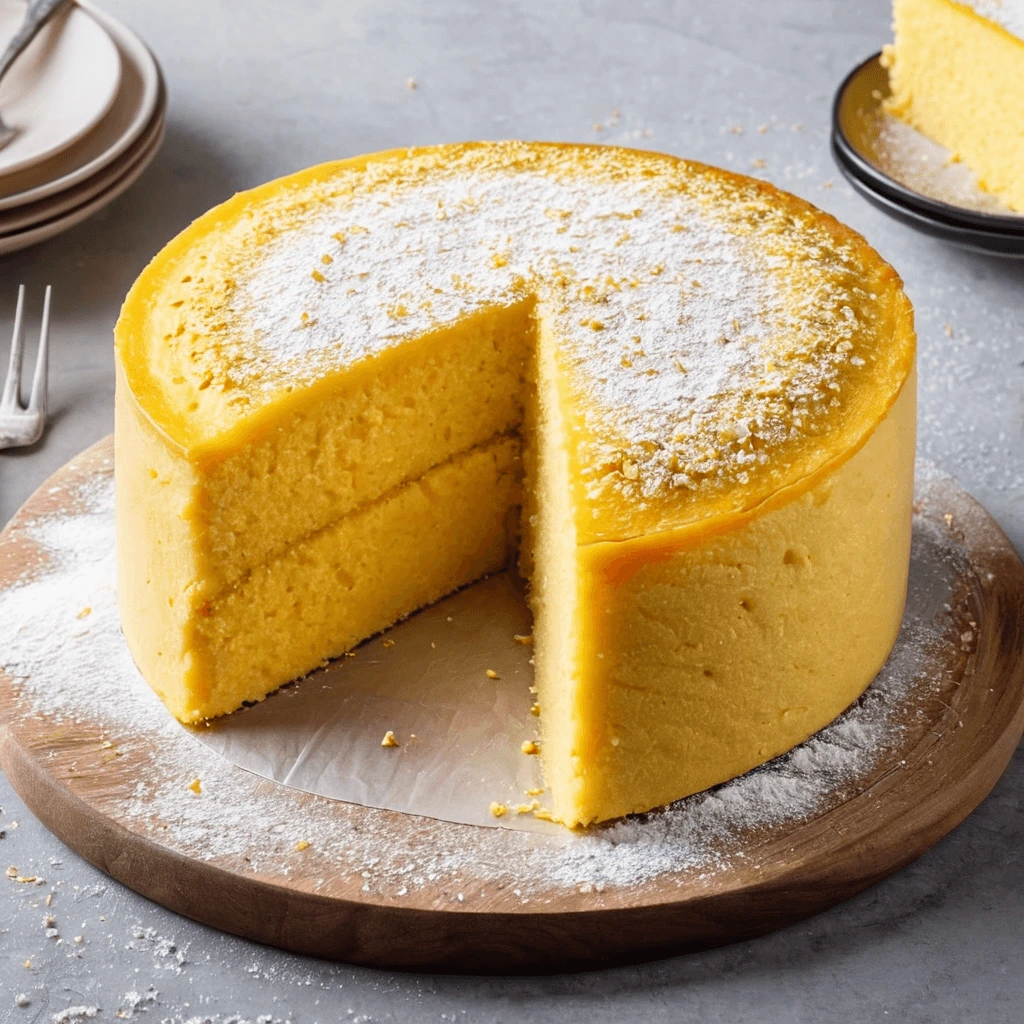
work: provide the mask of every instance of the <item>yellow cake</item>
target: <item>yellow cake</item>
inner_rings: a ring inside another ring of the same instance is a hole
[[[896,273],[858,236],[804,202],[761,182],[667,156],[606,147],[495,142],[395,151],[315,167],[238,195],[194,222],[155,258],[130,291],[117,326],[116,466],[119,593],[125,637],[144,676],[180,720],[195,723],[266,695],[427,603],[509,562],[521,537],[519,564],[531,583],[541,748],[553,815],[572,826],[652,808],[733,777],[803,741],[857,699],[887,657],[901,621],[909,558],[915,407],[913,315]]]
[[[891,93],[886,109],[941,144],[976,172],[981,187],[998,195],[1011,210],[1024,212],[1024,0],[893,0],[895,43],[884,50],[883,61],[889,69]]]

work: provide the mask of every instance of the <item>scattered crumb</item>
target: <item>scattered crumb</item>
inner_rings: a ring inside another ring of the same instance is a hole
[[[765,134],[768,130],[767,124],[759,125],[757,131],[761,134]]]
[[[538,800],[534,799],[528,804],[518,804],[516,807],[516,813],[520,815],[530,813],[538,809],[540,805]]]
[[[411,91],[417,89],[418,87],[416,80],[412,77],[407,78],[405,85],[407,89]]]
[[[953,514],[949,513],[944,513],[943,518],[946,523],[947,527],[951,528],[953,523],[954,518]]]
[[[77,615],[77,619],[83,619],[90,615],[92,610],[91,606],[85,606]]]
[[[22,1007],[26,1007],[30,1005],[30,1001],[26,993],[21,993],[16,996],[15,1002],[17,1006]]]
[[[490,679],[495,680],[500,678],[498,673],[493,669],[486,669],[486,676]]]
[[[525,740],[521,745],[521,752],[527,755],[535,755],[539,753],[539,746],[534,740]]]
[[[743,126],[739,125],[732,125],[728,130],[729,134],[740,135],[744,134],[744,130]]]
[[[489,810],[492,816],[499,818],[503,816],[507,813],[508,809],[507,805],[492,800],[489,807]]]
[[[516,643],[525,646],[532,646],[534,642],[534,638],[532,634],[523,635],[519,634],[514,634],[513,638]]]
[[[124,1020],[131,1019],[139,1008],[145,1009],[143,1003],[155,1003],[159,992],[151,984],[145,994],[134,990],[125,993],[121,1000],[121,1005],[115,1013],[116,1018]],[[264,1021],[263,1017],[256,1018],[260,1024]]]
[[[400,746],[392,730],[387,730],[381,742],[381,746],[385,748],[396,748]]]
[[[943,330],[946,336],[950,338],[954,337],[954,331],[952,325],[948,323],[943,325]]]
[[[830,189],[834,187],[834,180],[830,178],[822,183],[821,188],[824,190]]]
[[[53,1014],[52,1017],[54,1024],[67,1024],[71,1021],[83,1019],[91,1019],[96,1017],[100,1009],[96,1006],[83,1006],[72,1006]]]
[[[396,642],[392,639],[386,638],[382,640],[382,646],[386,648],[390,648],[394,646]]]
[[[752,161],[751,166],[756,169],[764,169],[767,165],[765,160],[761,158],[757,158]]]
[[[188,789],[195,794],[199,795],[202,791],[201,781],[199,778],[195,778],[188,786]]]
[[[73,942],[78,945],[84,944],[84,936],[78,935],[73,937]]]
[[[539,717],[541,710],[540,705],[535,702],[531,705],[530,712],[532,716]]]
[[[310,843],[305,840],[299,840],[295,845],[295,851],[302,852],[306,850],[310,847]]]

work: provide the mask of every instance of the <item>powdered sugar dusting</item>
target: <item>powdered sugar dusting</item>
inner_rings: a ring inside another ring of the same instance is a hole
[[[642,502],[661,495],[673,510],[698,493],[720,492],[758,477],[773,491],[810,437],[845,426],[843,410],[893,397],[903,375],[889,379],[878,364],[898,359],[887,317],[892,281],[878,277],[855,242],[799,202],[769,192],[766,185],[663,156],[596,147],[560,151],[517,142],[441,150],[332,171],[250,199],[243,216],[225,215],[214,233],[197,238],[183,268],[197,268],[155,297],[164,342],[178,354],[178,387],[166,387],[168,400],[204,412],[188,420],[223,427],[267,405],[281,394],[482,309],[529,299],[555,348],[583,428],[578,443],[587,501],[622,492]]]
[[[653,813],[577,834],[544,835],[431,821],[367,809],[354,816],[350,805],[304,795],[241,771],[200,744],[170,717],[135,669],[121,635],[115,597],[113,499],[110,464],[75,493],[74,511],[25,521],[16,532],[41,548],[40,569],[0,593],[0,616],[7,639],[0,665],[20,686],[20,711],[65,723],[102,724],[101,740],[137,765],[138,788],[116,808],[139,831],[196,859],[249,859],[247,869],[266,875],[288,875],[296,865],[295,839],[308,841],[310,862],[325,865],[318,887],[339,876],[359,877],[363,891],[399,901],[413,889],[443,885],[451,901],[466,902],[490,882],[502,882],[525,903],[565,887],[598,892],[672,873],[715,872],[748,855],[750,834],[781,827],[827,809],[894,752],[909,735],[931,686],[927,665],[949,624],[947,601],[963,562],[946,530],[919,515],[916,524],[908,611],[899,642],[882,673],[857,705],[801,747],[746,776]],[[201,795],[188,788],[196,777],[202,780]]]

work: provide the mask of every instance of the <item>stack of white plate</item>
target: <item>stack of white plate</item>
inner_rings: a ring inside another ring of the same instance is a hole
[[[80,0],[45,27],[0,82],[0,114],[19,134],[0,151],[0,256],[40,242],[77,224],[116,198],[139,176],[155,155],[165,132],[166,94],[160,69],[147,47],[132,31],[107,14]],[[0,0],[0,51],[25,17],[25,0]]]

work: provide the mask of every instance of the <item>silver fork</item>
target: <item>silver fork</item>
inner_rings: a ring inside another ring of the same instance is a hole
[[[49,20],[62,8],[68,4],[71,0],[31,0],[22,24],[0,57],[0,78],[2,78],[17,58]],[[6,125],[0,115],[0,149],[17,136],[17,131]]]
[[[46,287],[36,362],[28,406],[23,406],[21,399],[21,371],[23,351],[23,316],[25,288],[22,284],[19,288],[8,370],[0,403],[0,449],[34,444],[41,437],[45,426],[47,409],[48,344],[51,286]]]

